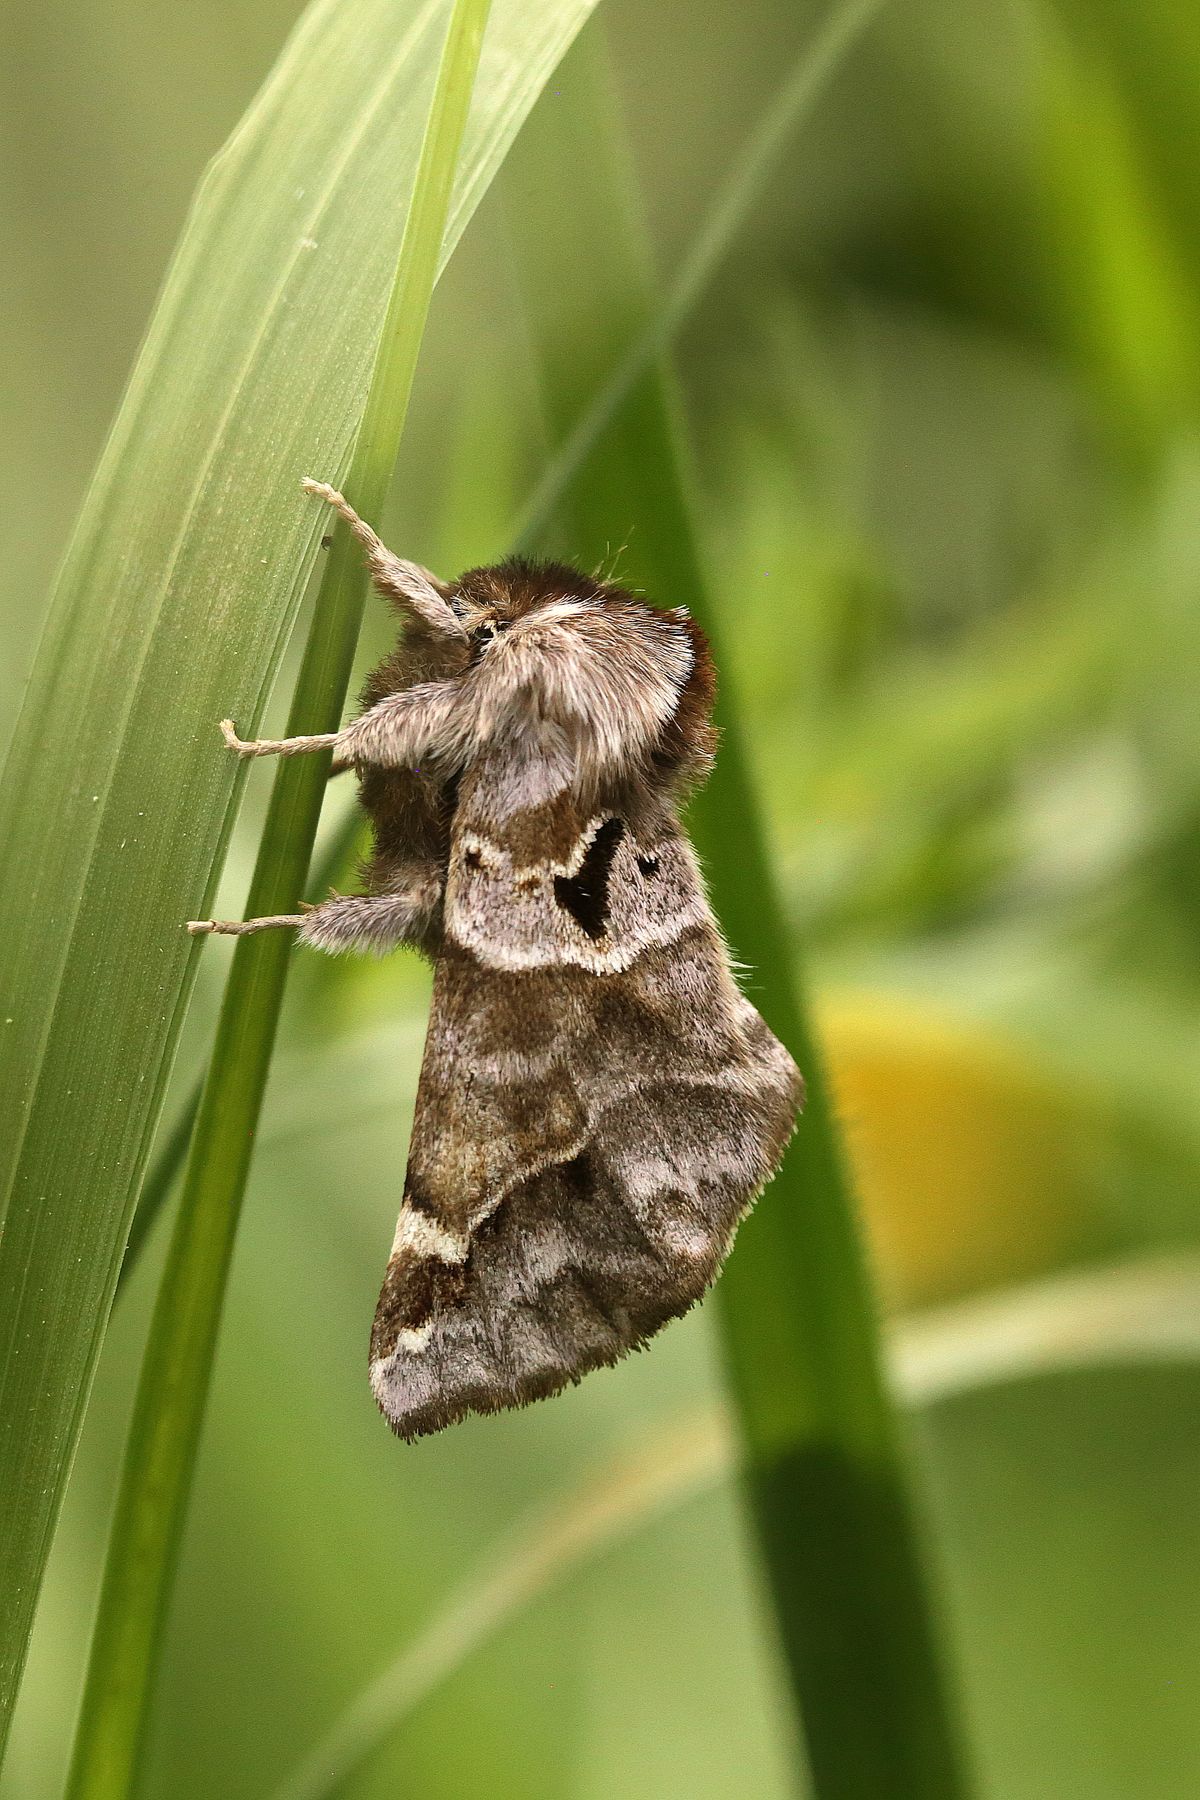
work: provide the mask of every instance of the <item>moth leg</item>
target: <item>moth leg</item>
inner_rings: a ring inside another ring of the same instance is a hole
[[[451,590],[422,566],[396,556],[386,548],[371,527],[359,516],[340,492],[328,484],[305,477],[301,484],[307,492],[327,502],[342,518],[365,549],[371,577],[382,594],[434,634],[458,640],[465,646],[469,641],[466,629],[446,601]]]
[[[441,897],[441,880],[433,879],[404,892],[372,896],[334,897],[305,913],[297,940],[332,954],[349,951],[383,953],[420,937],[427,930]]]
[[[297,941],[333,953],[350,950],[389,950],[420,935],[428,926],[441,898],[441,880],[433,877],[404,892],[374,896],[337,896],[294,915],[274,915],[239,921],[190,921],[187,928],[192,935],[247,935],[270,929],[298,927]]]
[[[338,753],[356,763],[389,768],[416,768],[429,758],[451,764],[460,759],[474,722],[463,702],[463,691],[457,679],[427,682],[386,696],[344,728],[338,737]]]
[[[187,931],[193,935],[248,935],[269,929],[302,926],[308,915],[300,913],[293,915],[275,915],[240,921],[220,920],[208,920],[188,921]]]
[[[231,720],[222,721],[220,728],[227,746],[241,756],[295,755],[333,749],[338,762],[375,764],[385,767],[415,767],[428,755],[449,756],[458,746],[459,729],[467,723],[460,715],[460,687],[454,679],[424,683],[387,696],[338,732],[271,740],[241,740]]]
[[[337,747],[341,736],[338,732],[274,740],[241,740],[232,721],[223,719],[220,724],[220,730],[227,746],[241,756],[248,757],[278,754],[283,755],[303,754]]]

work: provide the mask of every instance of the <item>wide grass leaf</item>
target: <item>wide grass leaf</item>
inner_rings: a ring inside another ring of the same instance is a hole
[[[311,569],[323,520],[298,488],[305,472],[335,478],[344,470],[362,408],[397,256],[449,8],[444,0],[323,0],[306,14],[261,94],[204,181],[70,549],[7,768],[0,810],[8,873],[0,904],[0,1464],[0,1733],[10,1713],[41,1574],[188,990],[194,947],[182,924],[206,910],[232,817],[238,782],[213,728],[226,713],[254,727]],[[496,0],[442,255],[446,259],[537,93],[594,0]]]

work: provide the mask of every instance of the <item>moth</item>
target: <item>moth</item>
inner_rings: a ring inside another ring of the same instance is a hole
[[[804,1095],[796,1065],[737,986],[678,809],[714,761],[714,670],[705,637],[684,609],[661,610],[621,588],[557,563],[515,559],[444,582],[390,552],[333,487],[309,480],[304,487],[334,507],[364,546],[372,579],[403,620],[399,645],[368,678],[359,717],[336,733],[244,742],[228,720],[220,729],[241,757],[333,751],[336,766],[353,766],[375,835],[362,895],[334,897],[298,915],[192,923],[191,931],[235,934],[293,926],[301,942],[332,952],[413,946],[434,961],[435,975],[403,1199],[371,1338],[370,1377],[379,1406],[398,1435],[412,1440],[463,1418],[532,1402],[637,1348],[701,1297],[719,1271],[739,1222],[778,1165]]]

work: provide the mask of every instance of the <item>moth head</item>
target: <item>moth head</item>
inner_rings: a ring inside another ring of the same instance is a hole
[[[676,768],[698,769],[710,755],[712,736],[708,721],[713,692],[711,662],[703,636],[683,609],[663,610],[622,588],[563,564],[513,559],[503,564],[470,570],[461,577],[450,600],[471,648],[467,675],[480,737],[493,740],[515,727],[524,734],[532,723],[558,745],[581,791],[590,791],[643,767],[652,753],[668,779]]]
[[[469,570],[461,577],[451,602],[468,635],[474,661],[480,660],[506,639],[527,644],[543,637],[548,629],[557,631],[586,614],[594,615],[603,607],[606,591],[600,583],[565,565],[514,558],[502,564]]]
[[[461,577],[450,601],[470,645],[471,664],[491,688],[534,681],[537,667],[569,710],[582,716],[598,709],[611,714],[624,704],[638,708],[643,698],[655,717],[673,709],[683,688],[708,657],[703,637],[682,608],[666,612],[622,588],[563,564],[514,558],[502,564],[469,570]]]

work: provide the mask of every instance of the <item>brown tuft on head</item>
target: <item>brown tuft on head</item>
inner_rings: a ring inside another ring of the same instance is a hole
[[[719,735],[711,720],[717,687],[715,666],[706,635],[687,612],[677,611],[673,616],[686,632],[692,649],[693,661],[691,673],[681,693],[677,707],[656,748],[654,758],[656,766],[667,779],[684,788],[703,781],[711,770]]]
[[[569,565],[553,561],[513,556],[499,564],[472,568],[463,574],[456,585],[460,603],[465,607],[493,613],[499,618],[510,621],[525,617],[542,607],[564,599],[598,600],[610,592],[594,578]]]

